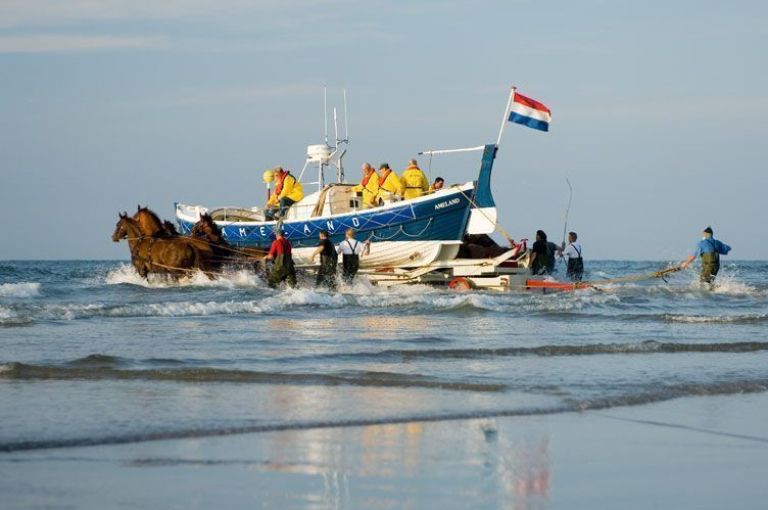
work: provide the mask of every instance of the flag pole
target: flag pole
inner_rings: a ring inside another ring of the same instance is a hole
[[[515,95],[516,87],[512,86],[510,90],[510,94],[505,109],[497,139],[496,146],[498,148],[500,143],[503,132],[508,119],[509,111]]]

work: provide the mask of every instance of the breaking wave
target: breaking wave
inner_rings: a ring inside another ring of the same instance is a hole
[[[757,323],[768,322],[768,314],[755,314],[733,315],[714,315],[710,316],[702,315],[693,315],[663,314],[664,321],[676,323],[709,324],[753,324]]]
[[[5,298],[27,298],[36,297],[40,295],[41,284],[36,282],[32,282],[28,283],[8,283],[0,284],[0,297]]]
[[[109,271],[104,279],[105,283],[112,285],[126,284],[150,288],[164,289],[178,287],[201,287],[230,289],[239,288],[266,288],[267,286],[261,278],[251,270],[232,270],[223,273],[215,279],[211,279],[201,272],[196,272],[187,277],[183,277],[178,280],[173,280],[165,275],[157,274],[150,274],[148,279],[141,278],[130,264],[121,264],[120,266]]]

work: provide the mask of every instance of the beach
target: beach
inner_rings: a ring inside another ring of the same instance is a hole
[[[571,293],[456,292],[419,285],[387,290],[361,280],[332,292],[304,283],[296,289],[271,289],[254,274],[237,269],[218,279],[142,280],[121,261],[8,261],[0,263],[0,492],[3,508],[627,508],[757,508],[766,494],[761,476],[766,470],[768,379],[768,286],[764,262],[736,261],[724,266],[715,290],[700,286],[692,270],[662,281],[631,282]],[[659,262],[594,261],[588,268],[590,280],[647,272],[665,266]]]
[[[768,416],[768,394],[759,393],[734,396],[692,397],[636,407],[621,407],[608,411],[497,418],[398,423],[357,427],[313,428],[227,436],[23,452],[0,455],[0,491],[4,496],[3,508],[432,508],[503,508],[526,509],[585,508],[655,508],[744,509],[761,508],[768,494],[763,477],[768,469],[768,436],[764,425]]]

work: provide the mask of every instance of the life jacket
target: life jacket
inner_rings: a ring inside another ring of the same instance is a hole
[[[379,177],[379,182],[378,180],[379,187],[382,187],[391,173],[392,173],[391,169],[385,169],[387,170],[383,171]],[[394,190],[388,190],[386,191],[394,192]]]
[[[276,179],[276,183],[274,191],[275,196],[279,196],[282,191],[284,183],[286,176],[290,173],[286,172],[281,172],[283,173],[278,173]]]

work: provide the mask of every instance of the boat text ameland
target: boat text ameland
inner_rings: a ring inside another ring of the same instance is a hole
[[[269,249],[276,228],[281,228],[293,247],[293,256],[298,265],[311,265],[310,257],[318,244],[318,234],[325,229],[334,244],[342,243],[346,229],[356,229],[358,239],[370,241],[370,253],[361,260],[362,267],[416,267],[456,258],[464,236],[468,233],[492,233],[496,217],[496,212],[490,186],[490,179],[497,148],[496,143],[472,148],[421,152],[429,155],[445,153],[475,151],[481,154],[480,168],[476,180],[424,192],[415,198],[405,199],[395,194],[382,196],[376,205],[364,203],[362,193],[352,184],[344,182],[343,160],[348,142],[348,134],[341,140],[336,129],[335,146],[326,144],[308,146],[306,163],[297,180],[304,186],[316,184],[318,190],[303,197],[285,210],[279,219],[271,219],[269,209],[258,207],[211,207],[176,203],[176,218],[181,232],[187,235],[202,213],[209,214],[219,227],[226,241],[233,246]],[[307,169],[317,165],[317,182],[306,182]],[[325,184],[325,170],[335,168],[336,182]]]

